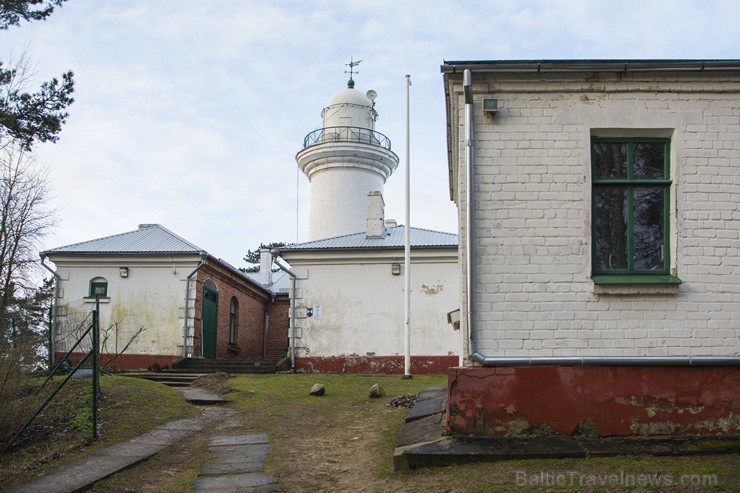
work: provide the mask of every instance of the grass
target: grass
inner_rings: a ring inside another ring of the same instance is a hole
[[[408,381],[396,376],[366,376],[309,374],[241,375],[228,381],[236,391],[225,395],[241,417],[241,423],[226,433],[268,433],[272,450],[265,473],[276,476],[282,491],[424,492],[469,492],[670,491],[740,491],[740,454],[722,454],[702,456],[654,457],[633,456],[604,458],[525,460],[460,465],[400,472],[393,471],[392,458],[396,437],[406,415],[406,410],[387,407],[392,397],[416,393],[428,386],[446,384],[446,376],[416,376]],[[178,391],[149,381],[120,377],[104,377],[103,382],[102,439],[91,446],[85,445],[90,432],[78,430],[61,440],[53,439],[47,449],[29,447],[0,456],[0,491],[9,484],[94,451],[98,447],[141,434],[163,422],[197,414],[197,409],[185,403]],[[194,435],[131,469],[119,473],[93,487],[92,492],[149,491],[175,493],[192,491],[197,469],[207,451],[208,433]],[[64,451],[61,457],[34,469],[27,469],[27,465],[58,450]],[[377,381],[385,389],[386,397],[369,399],[368,388]],[[316,381],[326,386],[326,395],[319,397],[309,396],[309,390]],[[70,399],[84,399],[84,388],[70,389]],[[676,485],[683,477],[696,485]]]
[[[19,443],[6,452],[0,450],[0,491],[10,484],[27,480],[40,473],[93,453],[99,448],[138,436],[168,421],[198,414],[197,409],[185,402],[179,391],[150,381],[119,376],[102,376],[101,381],[101,395],[99,412],[100,424],[100,438],[92,442],[91,409],[92,392],[90,380],[74,379],[70,380],[33,424],[29,432],[23,435]],[[47,387],[53,388],[60,379],[54,379]],[[35,409],[23,410],[30,416]]]
[[[636,456],[601,458],[528,460],[479,463],[401,472],[393,472],[392,459],[396,436],[402,425],[406,411],[387,408],[386,403],[394,396],[415,393],[428,386],[446,384],[445,376],[416,376],[411,380],[403,380],[396,376],[388,377],[310,374],[295,375],[240,376],[229,381],[239,392],[229,395],[234,405],[246,418],[248,429],[268,434],[273,450],[268,463],[268,473],[275,475],[284,491],[405,491],[413,492],[574,491],[664,491],[671,488],[680,491],[740,491],[740,464],[738,454],[671,457],[652,457]],[[386,398],[370,400],[367,391],[375,381],[385,388]],[[310,396],[308,391],[315,381],[326,385],[327,391],[323,397]],[[676,484],[682,479],[701,482],[698,486]],[[362,441],[362,451],[354,446],[356,436]]]

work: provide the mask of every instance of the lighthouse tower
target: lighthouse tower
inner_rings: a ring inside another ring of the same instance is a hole
[[[366,231],[368,216],[368,195],[373,192],[382,194],[384,183],[397,167],[399,159],[391,149],[391,140],[374,129],[378,114],[375,110],[376,92],[371,90],[364,93],[354,88],[354,81],[350,77],[347,89],[341,90],[329,99],[322,112],[323,126],[305,136],[302,150],[297,153],[296,160],[299,167],[307,176],[311,184],[309,241]]]

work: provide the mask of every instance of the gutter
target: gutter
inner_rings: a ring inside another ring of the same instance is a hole
[[[290,276],[291,276],[291,306],[290,329],[290,337],[291,345],[290,349],[291,357],[291,371],[295,372],[295,329],[296,307],[296,284],[297,276],[291,269],[284,266],[280,263],[279,250],[275,248],[272,252],[275,265]]]
[[[475,280],[476,276],[475,259],[474,199],[473,109],[472,74],[468,67],[463,72],[463,89],[465,104],[465,141],[466,149],[465,156],[466,176],[465,180],[466,200],[466,216],[465,220],[466,236],[465,250],[466,254],[466,298],[467,306],[466,317],[469,359],[484,366],[506,366],[577,365],[581,366],[604,365],[704,366],[709,365],[740,365],[740,356],[698,356],[690,357],[678,356],[654,357],[650,356],[618,357],[607,356],[595,357],[507,357],[486,356],[476,349],[475,329]]]
[[[740,357],[697,356],[679,357],[644,356],[628,357],[613,357],[609,356],[595,357],[498,357],[486,356],[476,351],[469,358],[485,366],[544,366],[549,365],[566,366],[595,366],[604,365],[627,366],[708,366],[727,365],[732,366],[740,364]]]
[[[188,320],[189,306],[189,290],[191,278],[196,274],[205,263],[208,256],[207,252],[201,250],[200,255],[200,261],[198,265],[186,278],[185,297],[185,304],[183,328],[183,357],[187,359]]]
[[[56,336],[58,325],[58,305],[61,276],[53,269],[45,263],[47,257],[45,253],[41,251],[40,255],[42,268],[43,267],[48,270],[55,277],[54,296],[52,304],[52,321],[50,339],[50,353],[49,355],[50,371],[55,362]]]

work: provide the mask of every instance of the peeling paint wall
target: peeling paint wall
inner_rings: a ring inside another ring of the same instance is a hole
[[[404,355],[404,275],[392,275],[392,263],[400,263],[403,267],[403,251],[381,257],[356,258],[341,262],[342,252],[336,253],[331,259],[299,258],[295,255],[285,254],[286,259],[298,275],[296,331],[296,342],[298,366],[304,358],[307,365],[317,365],[318,359],[326,358],[328,367],[335,367],[332,358],[372,358]],[[412,260],[411,279],[411,354],[418,356],[436,356],[455,361],[460,349],[459,331],[455,331],[447,321],[447,313],[459,308],[459,285],[455,249],[444,258],[432,261]]]
[[[65,352],[74,342],[74,336],[95,305],[94,298],[90,297],[90,281],[95,278],[104,278],[107,282],[107,294],[100,302],[101,351],[105,353],[117,353],[143,328],[141,332],[127,350],[126,354],[182,356],[183,322],[185,295],[185,278],[198,265],[199,257],[142,257],[130,257],[106,258],[52,258],[61,277],[60,288],[57,346],[57,352]],[[121,277],[119,267],[127,267],[127,277]]]
[[[740,433],[740,368],[730,366],[700,367],[621,366],[575,367],[474,367],[450,369],[449,374],[446,420],[448,431],[455,434],[483,436],[513,436],[545,430],[564,435],[620,436],[683,435],[731,435]]]

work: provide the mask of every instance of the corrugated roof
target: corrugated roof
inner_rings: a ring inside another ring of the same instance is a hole
[[[290,244],[279,249],[282,252],[309,250],[348,249],[386,249],[405,248],[405,228],[402,224],[391,228],[386,229],[386,233],[383,237],[375,238],[368,238],[365,232],[296,244]],[[425,229],[410,227],[410,243],[412,247],[457,247],[459,235]]]
[[[158,224],[141,224],[137,230],[97,239],[51,249],[42,253],[42,255],[65,253],[107,254],[144,253],[199,253],[203,250]]]
[[[286,273],[282,271],[272,272],[272,283],[268,285],[262,284],[259,281],[259,272],[253,273],[246,273],[251,279],[264,287],[273,293],[287,293],[290,289],[290,276]]]

